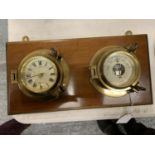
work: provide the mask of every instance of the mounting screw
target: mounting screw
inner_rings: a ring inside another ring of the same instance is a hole
[[[131,30],[129,30],[125,32],[125,34],[126,36],[133,35],[133,34]]]
[[[28,36],[23,36],[22,39],[22,41],[29,41],[30,40]]]

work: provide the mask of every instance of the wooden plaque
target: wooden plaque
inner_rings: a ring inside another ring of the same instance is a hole
[[[149,57],[147,35],[133,35],[131,36],[126,36],[104,37],[87,38],[77,39],[56,40],[46,41],[38,41],[16,42],[11,42],[7,43],[7,64],[8,86],[8,113],[11,114],[31,113],[38,112],[57,111],[64,110],[68,110],[90,108],[101,108],[121,106],[138,105],[143,105],[152,104],[152,98],[151,83],[150,70]],[[88,69],[89,63],[94,54],[100,49],[106,46],[116,45],[117,46],[126,46],[133,43],[138,43],[139,47],[137,50],[136,55],[140,62],[142,70],[142,74],[140,80],[141,85],[146,88],[146,91],[141,91],[137,93],[132,93],[123,97],[116,98],[105,96],[99,93],[91,84],[89,80],[90,78],[90,74]],[[17,69],[19,64],[24,57],[28,54],[35,50],[43,48],[49,49],[54,48],[61,52],[64,58],[68,64],[70,69],[70,81],[67,89],[65,93],[58,99],[54,101],[49,100],[47,101],[36,101],[33,99],[26,97],[19,89],[17,84],[11,84],[11,71]]]

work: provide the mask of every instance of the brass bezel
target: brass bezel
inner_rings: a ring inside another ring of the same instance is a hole
[[[124,48],[120,46],[109,46],[104,48],[103,48],[97,51],[91,60],[90,63],[91,76],[90,80],[92,84],[100,93],[110,96],[114,97],[118,97],[123,96],[127,94],[127,91],[131,89],[131,86],[136,86],[139,81],[139,80],[141,73],[141,69],[140,64],[135,54],[131,53],[128,52],[127,49]],[[131,81],[128,85],[128,86],[121,88],[115,87],[109,84],[105,81],[103,80],[103,76],[101,72],[101,65],[106,58],[113,53],[116,53],[114,52],[119,52],[129,56],[132,58],[135,64],[136,70],[136,74],[134,77],[134,81],[133,79],[131,84]]]
[[[22,59],[22,60],[18,67],[17,72],[17,81],[19,89],[27,96],[37,99],[45,99],[45,98],[49,99],[54,99],[58,97],[66,88],[68,84],[69,80],[69,68],[67,64],[63,58],[59,59],[59,60],[52,55],[50,49],[39,49],[34,51],[33,51]],[[34,93],[27,89],[24,85],[21,79],[22,79],[22,75],[21,72],[22,68],[25,64],[26,61],[31,58],[37,56],[42,56],[47,58],[52,61],[53,61],[57,68],[58,72],[58,79],[55,85],[50,89],[49,90],[42,93]]]

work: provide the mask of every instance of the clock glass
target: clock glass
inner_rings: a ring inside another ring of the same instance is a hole
[[[24,85],[26,89],[34,93],[42,93],[46,92],[52,88],[53,88],[57,81],[58,75],[58,70],[56,65],[53,61],[46,57],[42,56],[34,56],[26,60],[21,68],[20,72],[21,74],[21,81],[23,85]]]
[[[121,87],[126,87],[130,85],[134,82],[137,77],[135,76],[137,73],[135,62],[132,56],[133,55],[127,54],[125,53],[127,52],[123,52],[119,51],[121,52],[115,52],[109,55],[105,60],[103,64],[103,74],[106,80],[111,86],[116,87],[123,88]]]

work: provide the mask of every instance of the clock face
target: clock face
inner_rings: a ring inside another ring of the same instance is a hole
[[[43,93],[48,91],[49,90],[56,84],[58,76],[58,71],[56,66],[54,62],[51,60],[43,56],[33,56],[25,61],[20,71],[21,75],[21,81],[26,88],[27,89],[32,92],[35,93]]]
[[[111,85],[115,87],[119,87],[121,88],[126,87],[130,85],[134,82],[136,73],[137,71],[135,66],[136,66],[135,62],[132,56],[128,54],[125,54],[125,52],[118,51],[111,54],[106,58],[103,64],[103,74],[106,80]]]

